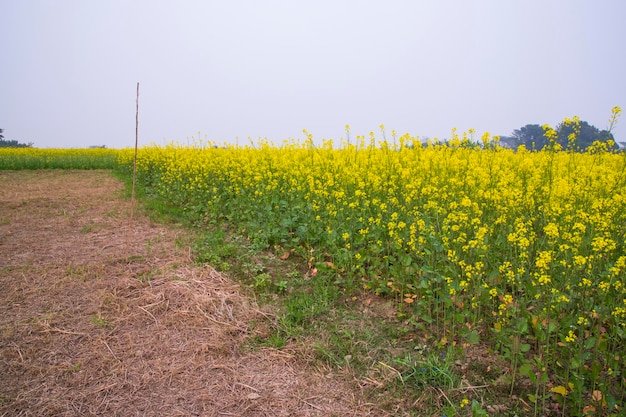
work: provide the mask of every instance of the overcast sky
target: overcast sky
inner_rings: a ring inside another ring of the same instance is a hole
[[[34,143],[36,147],[135,146],[135,86],[140,82],[139,144],[185,142],[193,136],[232,143],[265,137],[278,143],[287,138],[302,139],[304,127],[317,139],[345,137],[344,126],[350,123],[353,135],[377,131],[381,122],[390,130],[432,138],[449,136],[451,128],[505,135],[526,124],[558,123],[563,117],[576,115],[601,129],[607,127],[612,105],[626,106],[626,0],[312,0],[171,0],[0,0],[0,122],[5,138]],[[617,140],[626,141],[626,119],[614,130]]]

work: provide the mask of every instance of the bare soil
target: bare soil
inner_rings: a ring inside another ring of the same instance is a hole
[[[288,346],[284,349],[247,348],[246,341],[273,318],[272,312],[257,305],[238,284],[208,266],[196,266],[187,247],[180,244],[188,233],[180,228],[153,223],[137,208],[130,223],[130,202],[123,197],[123,185],[106,171],[25,171],[21,172],[0,172],[0,416],[369,416],[388,415],[366,400],[357,383],[328,369],[313,368],[305,346]]]

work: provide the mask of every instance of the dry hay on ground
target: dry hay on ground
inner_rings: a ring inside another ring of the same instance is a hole
[[[0,172],[0,373],[0,416],[84,416],[88,415],[141,416],[361,416],[386,414],[364,400],[358,386],[326,370],[312,369],[300,355],[308,350],[297,346],[282,350],[266,348],[251,350],[241,346],[253,334],[252,323],[271,321],[273,316],[243,294],[240,287],[210,267],[193,265],[188,249],[177,247],[176,240],[184,235],[179,229],[154,224],[143,215],[136,215],[129,228],[130,203],[121,199],[122,185],[105,171],[37,171],[33,172]]]

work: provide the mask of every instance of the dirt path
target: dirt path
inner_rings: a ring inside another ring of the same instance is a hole
[[[136,215],[130,230],[128,223],[130,203],[121,198],[122,185],[105,171],[30,171],[26,172],[0,172],[0,416],[349,416],[386,415],[363,400],[357,388],[325,370],[310,369],[300,358],[297,348],[284,350],[264,349],[251,351],[243,344],[252,334],[250,323],[271,320],[271,313],[263,311],[240,291],[239,286],[209,267],[197,267],[190,258],[188,249],[175,245],[183,231],[153,223],[144,216]]]

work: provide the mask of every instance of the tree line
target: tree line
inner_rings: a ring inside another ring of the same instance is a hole
[[[505,146],[515,149],[523,145],[527,150],[540,150],[548,146],[556,144],[560,145],[561,149],[577,151],[584,151],[597,141],[605,143],[608,149],[617,149],[618,147],[613,135],[610,130],[601,130],[585,121],[576,120],[559,123],[554,130],[556,133],[556,137],[550,137],[550,133],[543,126],[536,124],[528,124],[518,129],[514,130],[511,136],[500,136],[500,142]]]
[[[5,140],[4,135],[3,136],[4,129],[0,129],[0,148],[21,148],[32,147],[34,143],[21,143],[16,140]]]
[[[565,150],[584,151],[596,142],[601,142],[607,144],[607,149],[612,150],[618,149],[618,146],[610,130],[601,130],[585,121],[576,119],[562,122],[554,130],[556,133],[556,137],[551,137],[549,131],[539,124],[527,124],[519,129],[515,129],[510,136],[500,136],[500,143],[504,146],[514,149],[524,146],[527,150],[542,150],[544,147],[556,144],[560,145],[560,148]],[[0,129],[0,148],[20,148],[33,147],[33,143],[21,143],[16,140],[5,140],[3,135],[4,129]]]

